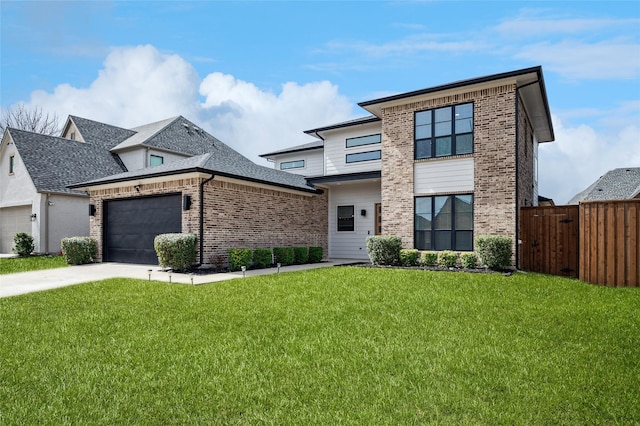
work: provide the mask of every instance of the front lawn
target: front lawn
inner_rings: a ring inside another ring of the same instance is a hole
[[[138,280],[114,279],[45,292],[0,299],[0,424],[367,424],[634,424],[640,422],[640,289],[598,287],[563,278],[531,274],[480,274],[342,267],[233,280],[199,287]]]
[[[9,274],[21,272],[50,269],[68,266],[67,262],[63,256],[29,256],[27,257],[5,258],[0,258],[0,275],[5,274]]]

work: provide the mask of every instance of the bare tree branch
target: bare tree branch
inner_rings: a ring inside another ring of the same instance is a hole
[[[10,127],[42,134],[54,136],[59,136],[61,129],[60,121],[57,114],[44,113],[42,109],[38,107],[28,108],[23,104],[18,104],[10,109],[3,109],[0,121],[0,131],[4,132],[5,128]]]

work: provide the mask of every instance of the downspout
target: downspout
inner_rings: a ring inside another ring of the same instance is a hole
[[[215,175],[213,173],[209,178],[201,182],[200,186],[200,190],[199,197],[200,195],[199,218],[199,238],[200,266],[204,263],[204,212],[204,186],[213,179],[214,179]]]
[[[51,194],[47,192],[45,199],[45,207],[44,230],[44,242],[43,247],[40,248],[43,253],[49,253],[49,206],[49,199]]]

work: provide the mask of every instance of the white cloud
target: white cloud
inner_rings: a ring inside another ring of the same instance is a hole
[[[598,19],[576,18],[562,19],[538,18],[522,16],[517,18],[505,20],[494,28],[497,31],[506,37],[514,37],[518,38],[529,37],[539,37],[541,33],[546,35],[559,34],[587,33],[610,28],[619,28],[625,26],[632,28],[636,27],[640,24],[640,20],[636,19],[614,19],[606,18]]]

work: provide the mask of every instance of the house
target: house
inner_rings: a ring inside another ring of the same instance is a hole
[[[400,236],[406,249],[472,251],[475,235],[496,234],[511,237],[514,242],[515,263],[518,258],[519,208],[539,203],[538,184],[538,144],[553,141],[554,135],[541,66],[441,85],[364,102],[358,105],[371,114],[362,118],[312,129],[305,132],[317,140],[306,144],[263,154],[277,169],[305,176],[310,183],[328,193],[328,257],[366,258],[366,237],[381,234]]]
[[[616,168],[609,171],[584,190],[574,196],[567,204],[578,204],[582,201],[622,200],[629,199],[640,198],[640,167]]]

